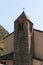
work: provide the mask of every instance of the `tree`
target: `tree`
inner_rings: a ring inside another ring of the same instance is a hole
[[[3,32],[0,32],[0,56],[4,55],[3,54],[3,36],[4,38]]]

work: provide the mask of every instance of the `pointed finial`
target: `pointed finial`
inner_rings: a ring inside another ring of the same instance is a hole
[[[25,9],[26,8],[23,8],[23,12]]]

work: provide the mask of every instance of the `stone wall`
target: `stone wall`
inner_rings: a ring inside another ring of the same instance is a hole
[[[15,29],[14,36],[15,34],[14,39],[14,54],[15,52],[14,57],[14,64],[17,65],[31,65],[32,56],[30,55],[32,55],[31,50],[32,48],[31,47],[32,41],[31,43],[32,30],[32,28],[30,33],[30,28],[31,27],[30,24],[33,24],[29,22],[31,21],[28,21],[24,15],[24,13],[22,13],[22,15],[18,18],[19,19],[15,21],[14,24],[14,31]],[[19,23],[21,28],[21,24],[23,24],[23,30],[18,30]]]

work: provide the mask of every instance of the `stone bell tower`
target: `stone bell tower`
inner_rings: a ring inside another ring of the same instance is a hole
[[[24,11],[22,13],[17,19],[14,23],[14,31],[15,29],[14,36],[14,65],[31,65],[32,55],[32,36],[33,28],[33,24],[30,20],[26,15]]]

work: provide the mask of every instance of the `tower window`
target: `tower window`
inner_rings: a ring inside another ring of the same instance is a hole
[[[32,32],[32,24],[30,22],[30,32]]]
[[[24,24],[22,23],[23,24],[19,24],[18,27],[18,31],[23,31],[23,28]]]

